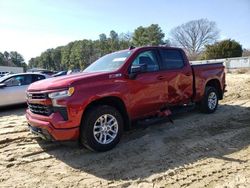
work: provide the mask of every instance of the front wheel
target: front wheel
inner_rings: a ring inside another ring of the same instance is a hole
[[[123,130],[123,119],[121,115],[118,110],[111,106],[103,105],[101,106],[97,106],[93,107],[87,111],[83,118],[82,124],[81,127],[81,133],[80,142],[88,148],[95,151],[107,151],[115,147],[120,140]]]
[[[212,113],[217,109],[218,103],[218,93],[217,91],[214,87],[208,86],[205,88],[205,92],[202,100],[200,103],[200,108],[202,112],[207,113]]]

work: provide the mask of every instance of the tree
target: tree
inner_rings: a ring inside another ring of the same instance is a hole
[[[9,57],[12,63],[13,63],[17,66],[22,66],[24,62],[24,57],[23,59],[22,55],[15,51],[11,51],[9,54]]]
[[[111,30],[110,33],[110,37],[112,41],[117,41],[118,39],[118,34],[113,30]]]
[[[162,31],[158,24],[152,24],[148,27],[143,27],[141,26],[136,29],[135,29],[132,41],[133,44],[137,46],[152,45],[156,45],[163,44],[163,40],[165,36],[165,35]]]
[[[108,52],[108,40],[106,34],[103,33],[99,35],[99,40],[98,40],[95,42],[96,46],[96,48],[98,48],[100,52],[100,54],[98,55],[102,56]]]
[[[110,33],[109,43],[110,47],[110,52],[113,52],[118,50],[119,48],[119,43],[118,34],[113,30],[111,30]]]
[[[105,33],[99,34],[99,39],[94,41],[85,39],[72,42],[64,46],[58,47],[55,49],[49,49],[41,53],[41,55],[37,57],[29,59],[29,68],[44,68],[54,70],[82,69],[84,69],[90,64],[100,57],[108,53],[119,50],[126,49],[132,45],[132,34],[128,32],[119,34],[113,30],[110,30],[108,37]],[[155,24],[153,24],[146,28],[147,40],[146,44],[150,44],[150,41],[154,45],[156,45],[163,42],[164,34],[161,30],[159,26]],[[8,54],[5,55],[8,56]]]
[[[3,53],[3,59],[5,66],[15,66],[15,65],[11,60],[10,53],[6,51]]]
[[[14,66],[23,67],[24,69],[25,72],[27,68],[27,65],[24,61],[24,59],[22,55],[15,51],[11,51],[9,54],[9,58],[12,64],[16,65]]]
[[[37,58],[31,58],[28,63],[28,67],[30,68],[34,68],[37,67]]]
[[[0,66],[4,66],[5,65],[4,58],[4,54],[0,52]]]
[[[0,52],[0,65],[5,66],[14,66],[23,67],[25,71],[27,67],[27,65],[24,61],[24,60],[23,56],[19,53],[15,51],[8,52],[6,51],[3,53]]]
[[[133,39],[132,38],[132,43],[137,46],[140,46],[147,45],[148,40],[145,38],[147,38],[146,33],[146,29],[143,27],[141,26],[137,28],[134,32]]]
[[[149,40],[149,44],[152,45],[156,45],[163,44],[163,40],[165,36],[165,35],[162,31],[162,30],[159,26],[158,24],[151,24],[147,29],[147,35]]]
[[[201,53],[205,46],[211,44],[215,42],[219,36],[219,32],[216,26],[216,23],[208,20],[206,19],[198,19],[200,20],[196,20],[190,21],[175,28],[171,30],[171,33],[172,39],[175,45],[184,48],[184,49],[188,54],[188,56],[192,59],[194,58]]]
[[[91,58],[93,55],[94,50],[93,49],[93,42],[90,40],[81,40],[83,41],[78,41],[74,42],[74,44],[71,49],[70,58],[70,68],[73,69],[85,69],[88,64],[89,66],[91,59]]]
[[[61,48],[63,47],[57,47],[56,49],[52,49],[51,54],[51,60],[53,63],[53,70],[63,70],[63,68],[61,62]]]
[[[207,45],[204,54],[204,58],[207,59],[213,59],[224,58],[237,57],[241,57],[243,52],[242,47],[239,43],[234,40],[228,39],[229,40],[224,40],[216,43],[212,45]]]
[[[61,53],[61,62],[63,67],[68,68],[70,67],[70,57],[71,49],[74,44],[74,42],[70,42],[70,43],[62,48]]]
[[[107,37],[106,34],[103,33],[99,35],[99,40],[102,41],[107,41]]]
[[[7,63],[10,59],[10,57],[9,52],[5,51],[3,54],[4,55],[4,59]]]

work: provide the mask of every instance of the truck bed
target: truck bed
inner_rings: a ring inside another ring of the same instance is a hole
[[[196,101],[200,101],[204,93],[205,89],[204,87],[207,85],[208,81],[212,81],[217,82],[218,86],[222,90],[224,90],[225,80],[225,76],[224,67],[223,63],[209,63],[205,64],[201,64],[191,65],[192,70],[193,74],[193,85],[194,93],[193,100]],[[211,76],[212,74],[212,78]]]

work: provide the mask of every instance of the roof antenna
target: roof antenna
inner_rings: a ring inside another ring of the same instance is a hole
[[[134,49],[135,47],[134,46],[130,46],[129,49],[130,50]]]

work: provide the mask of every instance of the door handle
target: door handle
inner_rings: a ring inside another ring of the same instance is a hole
[[[164,80],[166,78],[163,76],[158,76],[157,79],[160,80]]]

